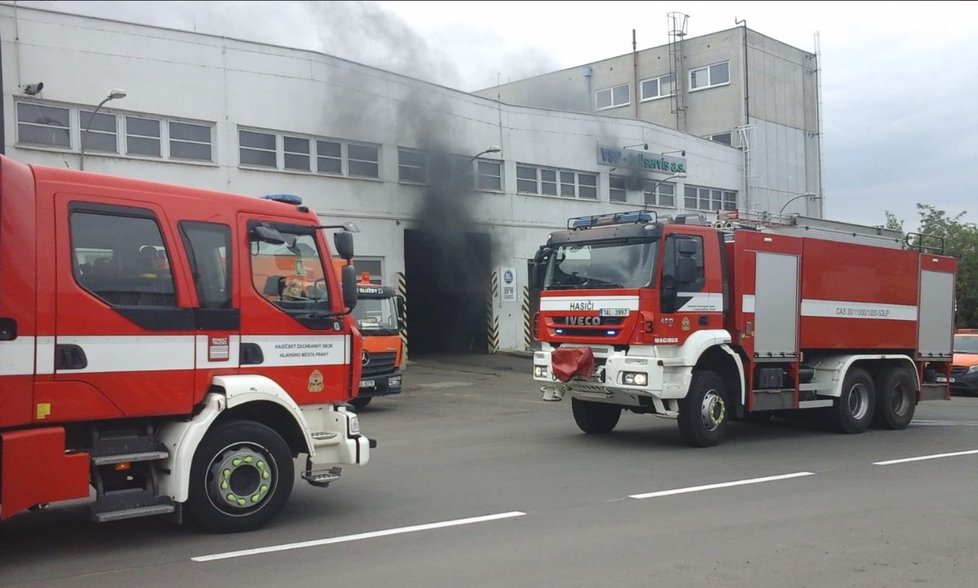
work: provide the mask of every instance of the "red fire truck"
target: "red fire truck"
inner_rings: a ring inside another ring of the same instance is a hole
[[[265,524],[282,508],[294,485],[296,456],[306,455],[300,477],[320,487],[338,479],[343,464],[367,464],[372,442],[360,433],[358,417],[345,409],[360,379],[360,338],[349,310],[357,301],[353,266],[338,280],[324,232],[317,215],[288,194],[260,199],[71,170],[25,165],[0,156],[0,520],[57,501],[92,498],[92,517],[100,522],[159,514],[181,520],[185,512],[205,528],[220,532],[250,530]],[[353,256],[352,234],[341,230],[333,235],[338,255],[348,260]],[[288,277],[298,277],[314,286],[304,294],[291,291]]]
[[[895,231],[796,217],[783,224],[727,220],[710,223],[699,214],[660,220],[650,210],[569,219],[567,230],[555,231],[537,254],[531,280],[541,291],[540,310],[534,317],[535,332],[543,348],[534,354],[533,379],[544,384],[545,399],[555,400],[570,392],[574,419],[584,433],[605,434],[615,427],[623,409],[677,419],[681,439],[693,446],[711,446],[721,439],[731,418],[761,419],[782,410],[823,409],[842,432],[859,434],[872,424],[898,430],[910,424],[918,400],[950,398],[947,382],[952,354],[956,260],[920,247],[913,251]]]

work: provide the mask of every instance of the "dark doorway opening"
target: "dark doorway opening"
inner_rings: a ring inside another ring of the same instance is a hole
[[[417,230],[405,230],[405,260],[408,344],[410,354],[487,352],[486,311],[491,275],[489,234],[485,233],[463,233],[453,243]]]

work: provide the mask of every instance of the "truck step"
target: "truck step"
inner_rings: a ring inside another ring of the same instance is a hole
[[[126,519],[172,513],[176,510],[175,504],[169,496],[160,496],[151,491],[138,488],[111,491],[97,496],[96,500],[91,509],[92,519],[101,522],[107,522]]]
[[[338,467],[334,467],[324,470],[305,470],[300,476],[312,485],[320,487],[327,487],[330,483],[339,479],[341,474],[342,468]]]
[[[93,513],[93,518],[98,522],[111,522],[120,520],[173,513],[176,509],[175,505],[171,504],[159,504],[116,511],[98,512]]]
[[[166,459],[169,455],[168,451],[163,450],[159,451],[149,451],[110,455],[91,455],[91,463],[96,466],[112,465],[114,464],[161,460]]]

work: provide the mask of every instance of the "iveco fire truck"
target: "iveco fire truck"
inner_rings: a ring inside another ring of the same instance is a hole
[[[731,418],[763,418],[779,412],[821,408],[844,433],[860,433],[872,424],[898,430],[910,424],[918,400],[950,398],[947,382],[952,354],[956,260],[928,247],[912,247],[895,231],[792,216],[781,223],[722,219],[712,223],[693,213],[659,221],[653,211],[641,211],[569,219],[566,230],[555,231],[537,254],[531,280],[541,291],[540,310],[534,317],[535,331],[543,350],[534,353],[533,375],[551,401],[569,393],[575,422],[585,433],[604,434],[615,428],[623,409],[677,419],[681,439],[693,446],[710,446],[720,441]]]
[[[358,417],[346,408],[360,381],[361,339],[349,310],[356,304],[355,271],[349,264],[338,281],[325,233],[318,217],[293,196],[247,197],[64,169],[24,165],[0,155],[0,519],[55,502],[89,498],[94,520],[109,521],[151,515],[190,516],[204,527],[221,533],[254,529],[269,521],[282,507],[293,488],[296,456],[306,456],[299,475],[320,488],[337,479],[344,464],[366,464],[373,443],[360,433]],[[335,232],[336,254],[350,261],[354,253],[351,233]]]

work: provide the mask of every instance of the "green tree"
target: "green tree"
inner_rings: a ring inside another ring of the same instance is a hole
[[[885,213],[886,222],[884,226],[885,229],[903,231],[903,227],[904,221],[896,218],[895,214],[888,210],[886,210]]]
[[[945,253],[959,259],[956,287],[957,313],[957,327],[978,327],[978,228],[975,224],[963,221],[964,211],[953,217],[933,206],[918,203],[917,207],[920,218],[919,233],[943,239]],[[924,239],[921,244],[927,246],[932,245],[933,241]],[[887,210],[887,220],[888,226],[892,216]]]

